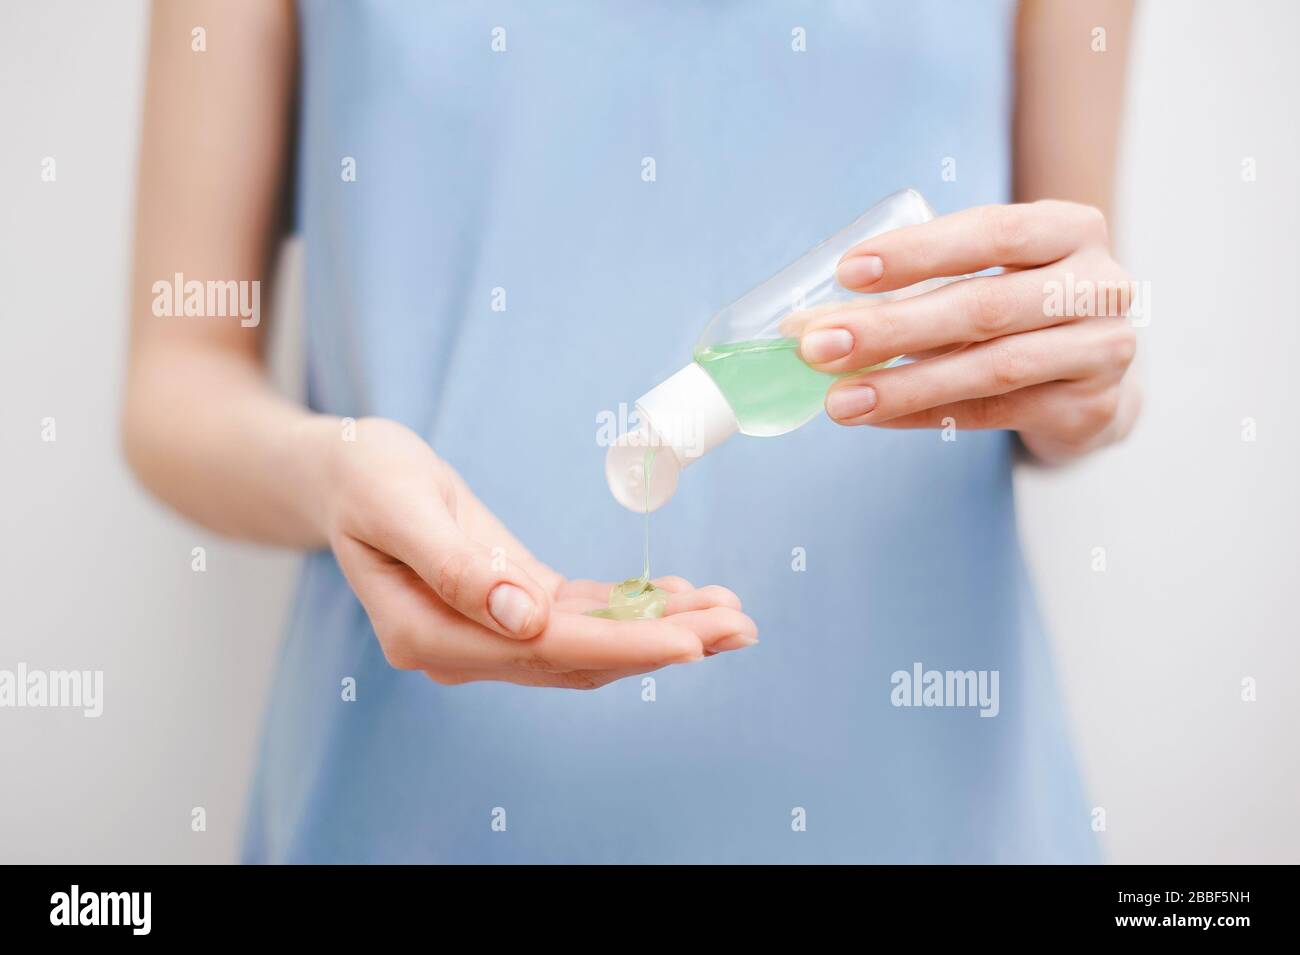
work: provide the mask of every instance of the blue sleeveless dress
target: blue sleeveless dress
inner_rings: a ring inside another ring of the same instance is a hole
[[[385,415],[418,430],[537,556],[571,577],[620,578],[639,568],[640,519],[616,505],[604,484],[596,414],[632,400],[682,365],[710,315],[897,188],[918,187],[940,212],[1008,199],[1011,4],[930,2],[342,3],[307,0],[300,5],[302,71],[296,219],[306,247],[306,341],[310,405],[332,415]],[[780,439],[735,438],[684,473],[678,496],[652,519],[654,571],[734,588],[761,629],[759,646],[657,673],[651,701],[637,677],[589,693],[481,683],[452,688],[387,667],[365,615],[329,553],[308,555],[271,694],[242,851],[246,861],[615,862],[1091,862],[1098,854],[1014,520],[1010,434],[843,429],[822,418]],[[973,707],[894,706],[893,673],[924,669],[998,671],[998,715],[983,719]],[[357,701],[341,700],[343,678],[356,678]]]

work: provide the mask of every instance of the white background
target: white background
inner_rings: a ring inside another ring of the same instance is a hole
[[[1022,532],[1046,610],[1092,800],[1106,810],[1105,851],[1110,862],[1300,862],[1297,627],[1292,609],[1299,580],[1294,366],[1300,320],[1294,291],[1300,254],[1297,111],[1300,71],[1290,47],[1300,30],[1300,5],[1289,2],[1153,2],[1140,4],[1116,232],[1121,259],[1151,288],[1152,323],[1140,333],[1149,399],[1140,429],[1128,444],[1064,472],[1025,471],[1019,475]],[[296,565],[294,556],[220,540],[161,511],[133,484],[118,454],[115,418],[121,387],[132,190],[144,51],[145,7],[141,2],[4,2],[0,13],[0,448],[0,578],[4,599],[0,667],[104,669],[107,701],[100,720],[61,710],[0,710],[0,862],[233,861],[260,722]],[[292,288],[281,308],[279,366],[296,368]],[[207,573],[189,569],[194,546],[207,547]],[[207,809],[208,831],[190,831],[193,806]],[[56,418],[57,442],[40,442],[41,420]],[[41,160],[57,161],[57,183],[40,182]],[[1245,676],[1258,681],[1258,701],[1240,699]],[[1106,548],[1106,572],[1091,570],[1096,547]],[[1246,156],[1257,163],[1257,182],[1241,179]],[[1257,441],[1242,441],[1244,418],[1257,422]]]

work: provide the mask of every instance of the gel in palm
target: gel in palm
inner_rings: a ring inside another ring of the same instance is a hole
[[[606,478],[617,501],[634,511],[657,509],[675,492],[680,471],[737,432],[753,436],[769,437],[791,432],[816,416],[835,377],[813,370],[799,358],[797,332],[802,312],[840,302],[869,300],[883,296],[851,292],[838,284],[835,270],[844,254],[867,239],[904,226],[928,222],[934,214],[918,192],[908,190],[893,194],[765,282],[714,315],[694,349],[692,362],[636,401],[637,427],[621,436],[606,456]],[[645,489],[638,458],[646,446],[667,449],[657,457],[653,478]],[[913,295],[945,279],[886,294],[890,298]]]

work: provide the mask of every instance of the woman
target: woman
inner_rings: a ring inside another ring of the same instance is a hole
[[[309,551],[274,690],[249,811],[244,857],[251,861],[1088,861],[1096,851],[1016,533],[1010,476],[1016,441],[1038,459],[1062,462],[1123,437],[1137,413],[1130,326],[1114,312],[1053,318],[1043,304],[1047,283],[1121,281],[1104,229],[1123,83],[1128,4],[885,3],[817,10],[777,3],[609,5],[236,3],[156,4],[142,148],[131,357],[123,436],[132,468],[159,498],[209,528]],[[824,419],[777,441],[737,439],[710,455],[653,523],[655,564],[679,573],[663,620],[619,623],[584,616],[609,586],[584,579],[625,577],[636,563],[639,526],[605,491],[595,420],[675,369],[709,315],[889,192],[915,185],[947,216],[859,247],[840,267],[844,285],[877,292],[936,276],[1004,269],[895,305],[826,314],[803,332],[801,355],[818,368],[847,373],[902,352],[936,357],[836,383]],[[158,280],[264,282],[290,206],[305,247],[308,408],[278,398],[265,383],[262,322],[158,316],[150,306]],[[998,674],[998,715],[986,720],[966,706],[897,706],[893,675],[914,668]]]

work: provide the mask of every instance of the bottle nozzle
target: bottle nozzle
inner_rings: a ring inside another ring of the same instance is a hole
[[[664,504],[676,492],[680,467],[677,457],[670,447],[662,446],[646,422],[642,422],[637,428],[622,435],[607,451],[605,466],[607,482],[612,494],[621,505],[636,512],[654,511]]]
[[[619,437],[606,455],[606,478],[614,497],[624,506],[639,513],[647,510],[647,487],[643,476],[646,466],[650,464],[649,510],[655,510],[670,498],[676,489],[680,471],[738,431],[739,423],[723,395],[706,371],[697,362],[692,362],[641,397],[636,403],[639,426]],[[647,459],[646,450],[653,451],[653,456]]]

